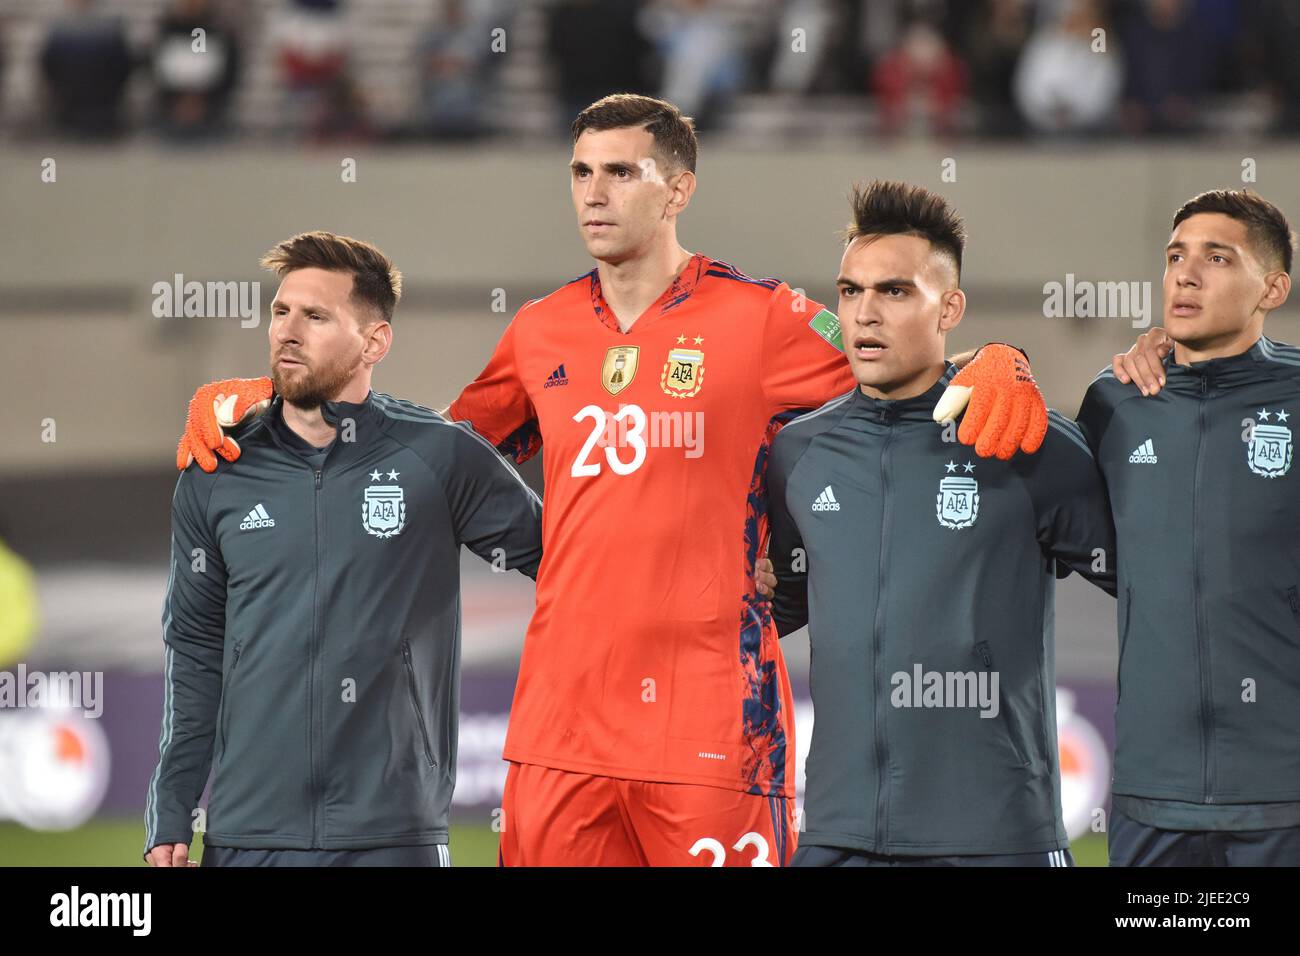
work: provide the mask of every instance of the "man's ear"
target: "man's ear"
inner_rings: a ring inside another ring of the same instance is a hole
[[[696,178],[694,173],[688,170],[683,170],[667,181],[669,193],[666,214],[672,217],[679,215],[686,209],[696,188]]]
[[[362,355],[363,363],[373,366],[383,360],[391,347],[392,341],[392,328],[391,323],[384,321],[378,321],[363,331],[365,338]]]
[[[1265,277],[1265,292],[1260,301],[1258,308],[1266,313],[1279,307],[1285,303],[1289,295],[1291,284],[1291,277],[1283,271],[1268,273]]]
[[[958,325],[964,316],[966,305],[966,298],[963,291],[958,288],[944,293],[939,320],[939,330],[945,333],[949,332]]]

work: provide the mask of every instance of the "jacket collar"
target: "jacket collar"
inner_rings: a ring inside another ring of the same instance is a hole
[[[946,361],[944,372],[932,386],[923,393],[912,398],[897,400],[876,399],[864,394],[860,387],[855,387],[851,401],[850,416],[888,424],[899,421],[920,422],[933,422],[933,409],[958,369]]]
[[[1181,365],[1174,362],[1174,350],[1170,350],[1164,361],[1169,387],[1175,391],[1191,393],[1198,392],[1203,388],[1231,388],[1265,380],[1271,377],[1272,354],[1275,350],[1274,344],[1262,335],[1249,349],[1239,354]]]
[[[321,404],[322,419],[337,428],[345,427],[351,421],[357,441],[335,441],[330,451],[329,460],[353,454],[355,447],[367,444],[369,440],[386,428],[387,418],[375,400],[375,394],[372,389],[361,403],[330,401]],[[267,413],[271,433],[279,445],[288,449],[299,451],[309,450],[310,446],[285,423],[283,417],[283,397],[276,395]]]
[[[379,423],[385,418],[375,399],[375,393],[371,389],[361,403],[355,403],[339,401],[330,401],[322,404],[322,417],[329,423],[336,426],[349,419],[355,422],[358,429],[364,425],[373,426]]]

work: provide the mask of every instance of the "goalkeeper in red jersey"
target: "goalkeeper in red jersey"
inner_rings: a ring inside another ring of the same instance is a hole
[[[755,583],[767,526],[765,471],[771,440],[785,421],[854,388],[833,314],[776,279],[757,279],[679,244],[676,225],[695,192],[697,143],[692,122],[664,100],[618,93],[583,109],[574,123],[569,183],[580,234],[597,268],[518,310],[485,369],[447,410],[521,463],[545,445],[544,555],[508,728],[500,860],[505,865],[785,865],[795,850],[793,700],[769,607]],[[1037,450],[1042,399],[1019,352],[999,344],[983,348],[954,382],[974,389],[958,437],[984,455]],[[177,464],[239,454],[220,429],[270,393],[254,381],[213,383],[195,396]]]

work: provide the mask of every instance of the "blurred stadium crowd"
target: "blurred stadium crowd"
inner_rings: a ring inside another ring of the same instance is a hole
[[[580,107],[616,89],[667,96],[707,127],[771,137],[920,134],[999,137],[1204,136],[1300,131],[1300,3],[1281,0],[5,0],[0,5],[0,131],[11,137],[115,138],[151,134],[179,143],[270,136],[316,142],[465,139],[524,134],[559,136]]]

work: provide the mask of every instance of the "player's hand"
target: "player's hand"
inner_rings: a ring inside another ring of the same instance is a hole
[[[183,843],[161,844],[152,848],[146,857],[149,867],[177,867],[198,866],[197,862],[188,859],[188,845]]]
[[[766,557],[762,557],[756,562],[755,571],[755,583],[758,594],[767,598],[773,597],[777,582],[772,561]]]
[[[1032,455],[1040,448],[1048,426],[1046,405],[1033,377],[1027,357],[1019,350],[1003,343],[983,345],[971,362],[957,373],[935,407],[933,417],[936,422],[952,420],[966,408],[958,433],[959,442],[974,446],[978,456],[1010,459],[1018,449]]]
[[[177,468],[182,471],[192,462],[197,462],[204,472],[213,472],[217,465],[216,454],[231,462],[238,459],[241,452],[236,441],[224,433],[223,429],[233,427],[247,418],[260,414],[268,407],[274,393],[271,378],[264,377],[253,379],[232,379],[209,383],[200,387],[190,401],[184,433],[178,444],[176,459]]]
[[[1156,327],[1139,336],[1128,352],[1115,355],[1112,364],[1115,377],[1124,384],[1133,383],[1137,385],[1144,396],[1154,396],[1166,383],[1163,361],[1173,347],[1173,342],[1163,328]]]

